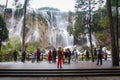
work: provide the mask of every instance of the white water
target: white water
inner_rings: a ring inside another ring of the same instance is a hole
[[[40,36],[40,31],[42,31],[38,28],[40,27],[39,25],[38,16],[36,14],[38,14],[42,15],[42,16],[47,22],[49,32],[48,36],[49,34],[49,39],[48,37],[50,44],[51,45],[55,47],[60,47],[58,46],[64,47],[73,46],[73,36],[68,33],[67,30],[68,25],[69,27],[69,23],[68,16],[69,16],[67,12],[62,12],[52,11],[48,13],[47,11],[41,11],[43,12],[38,11],[40,12],[35,11],[35,23],[34,27],[32,29],[32,26],[29,27],[29,30],[27,34],[25,35],[27,35],[25,40],[27,41],[25,42],[29,42],[30,40],[37,41],[39,42],[41,37]],[[24,17],[22,16],[19,21],[15,20],[14,16],[15,10],[14,8],[12,11],[12,15],[10,21],[9,32],[10,32],[9,36],[10,38],[14,36],[13,34],[15,34],[19,36],[22,42],[22,35],[23,19]]]
[[[24,16],[22,16],[20,20],[16,26],[15,30],[15,34],[17,34],[20,38],[22,42],[22,33],[23,21]]]
[[[9,38],[13,37],[13,34],[15,30],[14,31],[15,25],[15,17],[14,19],[15,8],[12,8],[12,15],[10,20],[9,21],[10,24],[8,28],[9,30]]]
[[[51,44],[52,45],[55,47],[60,47],[58,46],[64,47],[73,46],[73,36],[72,35],[70,36],[71,35],[67,32],[68,22],[69,24],[68,19],[68,13],[58,12],[51,12],[50,27],[50,36],[49,34],[50,38]]]
[[[14,16],[15,14],[16,9],[14,8],[12,8],[12,15],[9,21],[10,25],[8,26],[9,32],[9,38],[11,38],[17,35],[17,37],[18,35],[22,42],[22,33],[23,19],[25,17],[22,16],[19,21],[16,20]]]
[[[94,46],[95,48],[96,46],[96,40],[94,35],[92,33],[91,35],[92,43]],[[90,43],[89,34],[86,34],[87,44],[86,45],[90,47]]]
[[[32,37],[34,41],[39,41],[40,40],[39,37],[39,33],[38,24],[38,20],[36,16],[35,21],[36,19],[34,30]]]

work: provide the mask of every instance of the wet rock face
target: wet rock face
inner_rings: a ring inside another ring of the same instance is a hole
[[[63,46],[63,47],[73,45],[73,36],[69,34],[67,30],[68,26],[71,27],[73,27],[73,18],[71,17],[69,17],[68,13],[58,12],[45,12],[35,11],[34,13],[32,12],[28,12],[26,18],[26,24],[25,35],[25,39],[26,43],[30,42],[31,41],[39,42],[41,47],[46,48],[52,46],[54,47]],[[13,33],[18,35],[21,39],[22,37],[22,33],[23,19],[23,15],[21,15],[21,13],[21,11],[15,11],[17,10],[12,9],[8,12],[7,13],[7,26],[9,30],[9,38],[13,37],[15,35],[12,35]],[[19,14],[18,12],[19,12],[20,12]]]

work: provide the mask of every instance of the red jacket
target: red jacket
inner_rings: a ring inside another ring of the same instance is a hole
[[[48,53],[48,61],[51,61],[52,59],[52,52],[50,50]]]

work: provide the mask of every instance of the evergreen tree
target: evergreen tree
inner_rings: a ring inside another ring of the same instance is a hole
[[[8,32],[9,34],[7,27],[6,29],[6,24],[4,18],[3,19],[2,15],[0,15],[0,49],[1,51],[2,41],[6,41],[8,38]]]

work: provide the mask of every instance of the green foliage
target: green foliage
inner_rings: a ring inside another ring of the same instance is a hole
[[[10,42],[9,40],[6,44],[6,48],[9,49],[13,49],[13,46]]]
[[[74,36],[78,37],[80,32],[79,31],[79,24],[76,20],[74,27],[74,34],[73,32]]]
[[[101,41],[105,41],[106,40],[106,36],[103,34],[98,34],[100,33],[96,34],[97,38]]]
[[[29,45],[27,48],[27,53],[30,54],[36,50],[36,47],[33,45]]]
[[[29,54],[35,51],[35,49],[36,51],[39,45],[39,42],[30,42],[26,44],[27,47],[26,52],[27,50],[27,54]]]
[[[17,6],[16,4],[16,9],[21,9],[22,8],[22,4],[20,2]]]
[[[119,49],[120,47],[120,37],[118,43],[119,41]]]
[[[8,29],[6,28],[6,24],[4,18],[3,19],[2,15],[0,15],[0,37],[1,41],[6,41],[4,40],[8,39]]]
[[[97,40],[99,40],[103,42],[103,44],[108,44],[110,42],[109,37],[108,19],[106,13],[106,9],[105,7],[101,8],[101,6],[99,9],[95,11],[90,11],[92,12],[91,19],[92,17],[91,26],[91,32],[95,32],[95,33]],[[88,1],[86,0],[76,0],[76,6],[75,6],[78,11],[76,13],[76,19],[74,27],[74,34],[75,36],[80,37],[80,35],[85,33],[85,30],[88,28],[86,27],[89,23],[88,19],[89,21],[89,19],[86,18],[86,14],[90,13],[89,12],[89,10],[86,10],[85,7],[90,5],[84,3],[88,3]],[[91,6],[92,4],[94,7],[94,2],[92,2],[94,0],[91,0]],[[99,4],[101,4],[100,2]]]
[[[9,40],[8,43],[7,41],[5,46],[2,46],[1,52],[3,53],[1,54],[8,55],[12,55],[12,54],[14,50],[14,48],[10,42]]]
[[[111,6],[116,6],[116,0],[111,0]],[[118,6],[120,6],[120,0],[118,0]]]
[[[14,48],[15,49],[18,51],[21,50],[22,46],[21,44],[22,44],[19,36],[16,35],[10,39],[10,42]]]
[[[10,39],[10,40],[6,42],[6,45],[2,46],[2,50],[1,48],[2,54],[7,55],[8,55],[12,56],[14,51],[14,49],[15,51],[16,49],[19,54],[18,55],[22,52],[20,52],[21,48],[21,43],[20,38],[17,37],[19,36],[16,36]]]
[[[79,37],[81,35],[79,34],[84,34],[86,32],[84,32],[86,28],[85,25],[87,21],[83,20],[85,19],[85,13],[83,12],[77,12],[77,15],[76,20],[74,26],[74,33],[73,33],[75,37]]]
[[[73,18],[75,14],[73,12],[69,11],[68,15],[69,13],[69,18],[68,18],[70,25],[68,27],[67,28],[68,33],[69,31],[69,34],[73,34],[73,25],[70,24],[74,24],[73,23]]]
[[[83,8],[81,7],[85,6],[85,4],[86,0],[76,0],[76,6],[74,7],[79,8]]]
[[[105,17],[99,21],[98,25],[99,25],[104,28],[102,29],[105,29],[108,25],[108,17],[107,16]]]
[[[68,26],[67,31],[70,33],[68,34],[73,34],[73,28],[70,26]]]

